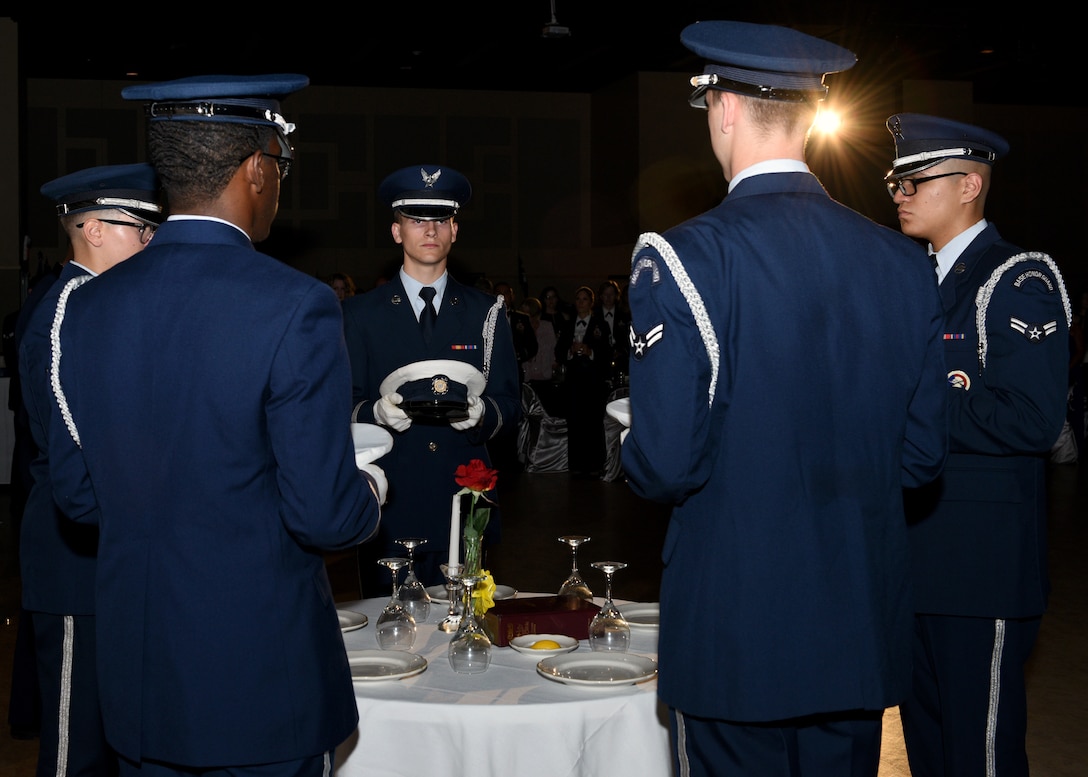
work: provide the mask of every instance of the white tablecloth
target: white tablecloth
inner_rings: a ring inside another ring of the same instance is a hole
[[[446,656],[450,635],[435,628],[446,612],[446,603],[434,603],[426,624],[421,624],[413,651],[429,661],[425,672],[402,680],[354,683],[361,718],[356,734],[336,750],[336,777],[615,777],[670,775],[667,721],[656,697],[656,679],[625,686],[569,686],[543,677],[535,671],[539,657],[520,653],[509,647],[493,647],[490,666],[483,674],[465,675],[453,672]],[[374,626],[385,598],[338,604],[338,608],[364,613],[370,620],[366,627],[344,634],[347,650],[377,649]],[[654,630],[633,629],[631,652],[656,659],[657,636]],[[584,639],[576,650],[591,651]]]

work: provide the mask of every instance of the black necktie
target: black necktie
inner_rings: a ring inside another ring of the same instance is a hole
[[[934,270],[937,270],[938,266],[938,258],[936,253],[929,254]]]
[[[419,295],[425,302],[420,318],[420,325],[424,340],[429,343],[433,331],[437,316],[435,309],[432,303],[437,291],[432,287],[424,287],[420,290]]]

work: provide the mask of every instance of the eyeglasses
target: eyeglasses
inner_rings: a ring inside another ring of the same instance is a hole
[[[281,181],[287,177],[292,165],[293,157],[273,154],[270,152],[262,150],[263,156],[275,160],[278,166]],[[239,160],[238,164],[240,164],[252,156],[256,152],[251,152]]]
[[[290,157],[272,154],[269,152],[263,152],[263,156],[276,160],[279,169],[281,181],[287,177],[292,165],[293,159]]]
[[[138,229],[140,244],[147,244],[154,234],[157,229],[156,225],[144,223],[123,221],[103,218],[99,218],[98,221],[115,225],[132,227]],[[76,228],[82,229],[86,222],[76,224]]]
[[[918,186],[925,182],[956,175],[967,175],[966,172],[959,171],[912,179],[906,178],[886,182],[890,197],[894,197],[898,191],[906,196],[913,196],[916,192]]]

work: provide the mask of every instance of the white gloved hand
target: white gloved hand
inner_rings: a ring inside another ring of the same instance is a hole
[[[375,420],[379,423],[396,431],[403,432],[411,426],[412,420],[403,409],[397,406],[404,400],[399,393],[393,392],[384,396],[375,404],[373,409]]]
[[[386,501],[388,489],[388,481],[383,469],[373,463],[369,463],[359,466],[360,471],[364,472],[372,477],[377,490],[376,495],[380,505],[384,505]]]
[[[451,427],[456,430],[467,430],[473,428],[479,423],[484,411],[484,404],[480,396],[470,395],[468,399],[467,408],[468,416],[465,420],[451,422]]]

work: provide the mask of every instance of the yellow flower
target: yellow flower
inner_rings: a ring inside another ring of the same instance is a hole
[[[494,600],[493,598],[496,587],[494,580],[491,574],[488,570],[481,570],[480,573],[484,579],[477,584],[473,591],[472,597],[473,601],[473,611],[476,616],[481,616],[489,609],[494,606]]]

